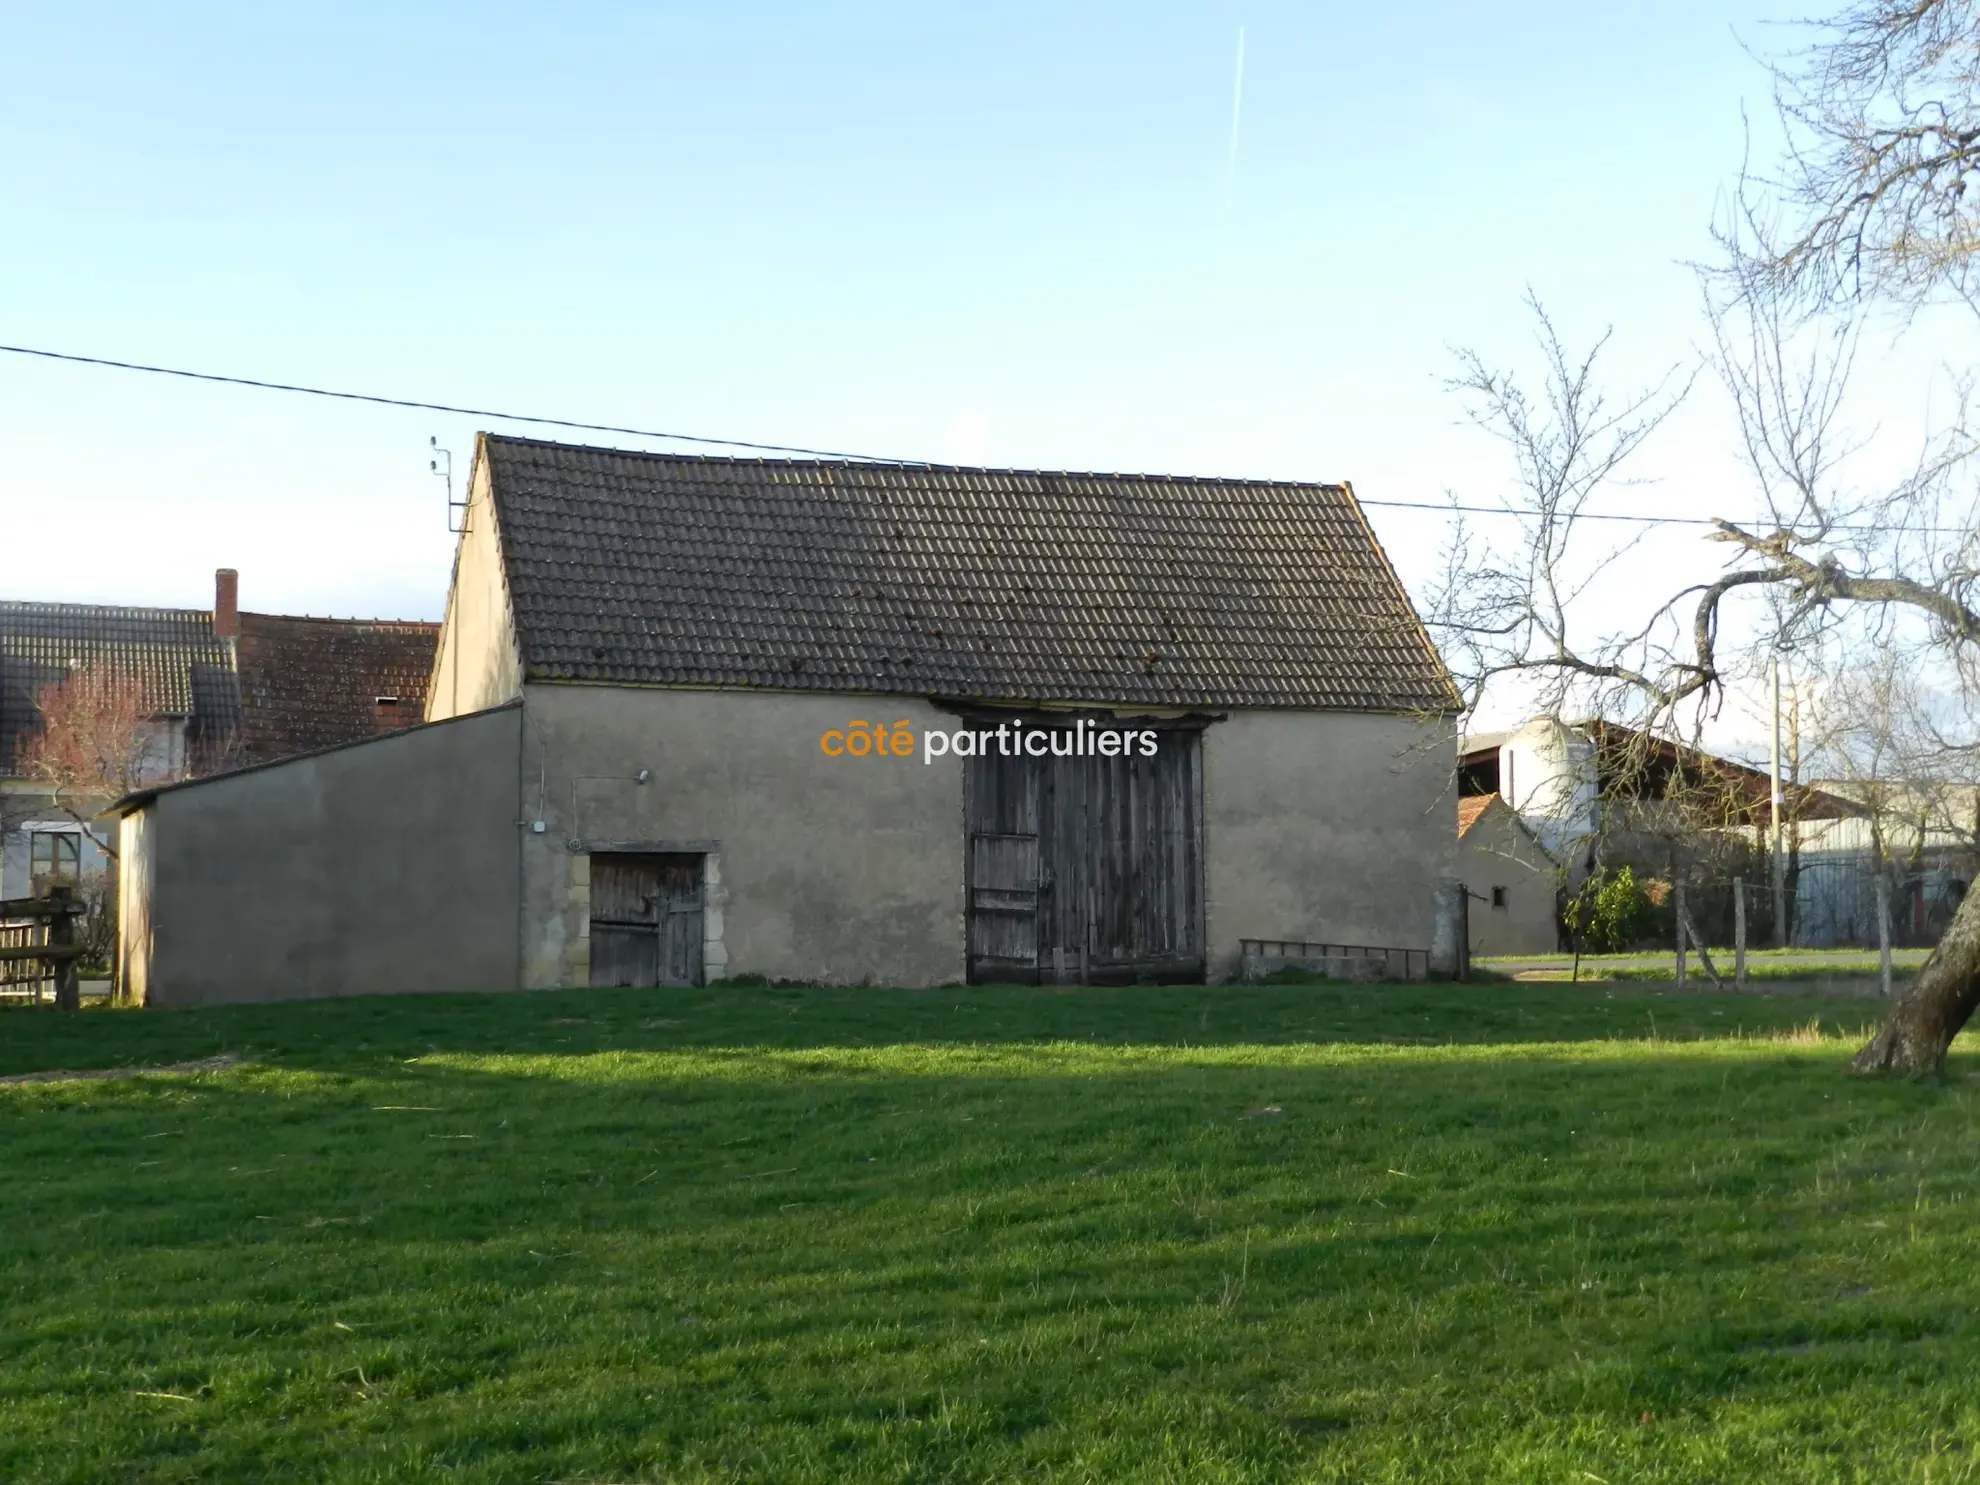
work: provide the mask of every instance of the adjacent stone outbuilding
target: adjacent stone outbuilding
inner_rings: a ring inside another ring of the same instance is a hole
[[[427,699],[428,723],[460,727],[498,707],[514,726],[509,792],[456,799],[419,815],[418,831],[472,830],[487,861],[513,864],[513,889],[495,890],[489,865],[465,869],[470,914],[441,879],[409,890],[456,933],[467,917],[504,941],[513,967],[475,960],[490,985],[674,984],[737,977],[918,986],[969,980],[1120,982],[1227,979],[1247,937],[1424,949],[1454,855],[1454,692],[1348,486],[640,454],[483,436]],[[127,828],[149,836],[154,854],[193,822],[225,780],[128,802]],[[385,956],[316,977],[308,994],[420,988]],[[431,727],[346,750],[337,768],[443,768],[384,748],[436,748]],[[157,950],[148,975],[157,998],[227,977]],[[293,763],[265,775],[271,816],[293,788],[300,819],[311,789]],[[167,942],[169,896],[152,900],[150,933]],[[336,911],[358,932],[366,905],[347,897]]]
[[[1467,891],[1469,944],[1471,956],[1554,953],[1559,947],[1557,900],[1561,885],[1561,867],[1502,797],[1495,794],[1462,797],[1458,802],[1458,871]]]
[[[140,1005],[179,1006],[300,999],[367,993],[507,988],[517,984],[518,832],[514,823],[522,707],[512,704],[450,722],[394,731],[370,740],[142,792],[124,801],[118,833],[120,993]]]

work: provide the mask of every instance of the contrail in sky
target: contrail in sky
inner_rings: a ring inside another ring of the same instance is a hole
[[[1225,212],[1227,223],[1231,214],[1238,154],[1244,72],[1245,42],[1245,30],[1242,25],[1238,28],[1233,99],[1227,168]]]

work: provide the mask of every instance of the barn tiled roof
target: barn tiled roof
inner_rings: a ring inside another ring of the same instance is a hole
[[[1452,684],[1347,486],[641,454],[484,435],[483,443],[526,676],[537,679],[923,694],[960,699],[1180,706],[1269,706],[1380,710],[1455,710]]]
[[[45,689],[83,668],[136,683],[144,708],[152,715],[190,718],[203,730],[225,725],[233,704],[231,665],[225,642],[214,637],[209,611],[0,600],[0,777],[13,772],[19,747],[38,726],[37,702]]]
[[[237,657],[241,702],[241,761],[261,761],[348,742],[375,732],[375,699],[386,696],[398,697],[400,716],[409,723],[420,719],[439,626],[427,623],[294,617],[241,613]]]

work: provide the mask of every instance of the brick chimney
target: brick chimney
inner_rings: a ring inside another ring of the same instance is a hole
[[[215,594],[213,610],[213,631],[216,638],[229,640],[237,638],[239,633],[238,588],[238,572],[233,569],[217,569],[215,576]]]
[[[394,696],[376,696],[374,706],[374,732],[383,733],[395,730],[402,726],[400,698]]]

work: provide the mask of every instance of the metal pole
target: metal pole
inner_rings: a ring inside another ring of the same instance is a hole
[[[1735,878],[1733,882],[1734,894],[1735,966],[1735,987],[1743,990],[1746,980],[1747,921],[1746,914],[1746,884],[1744,878]]]
[[[1782,824],[1783,798],[1781,771],[1781,697],[1779,656],[1770,656],[1771,719],[1770,742],[1770,800],[1771,864],[1775,946],[1779,948],[1788,947]]]
[[[1892,959],[1888,877],[1880,867],[1875,883],[1875,887],[1880,966],[1881,991],[1886,1000],[1892,995]]]

